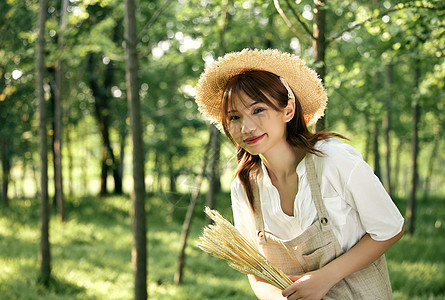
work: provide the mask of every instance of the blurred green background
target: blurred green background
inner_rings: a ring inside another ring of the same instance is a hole
[[[152,1],[138,0],[136,14],[141,106],[145,164],[149,299],[255,299],[246,278],[230,268],[224,262],[206,255],[196,247],[196,240],[206,222],[202,207],[211,203],[227,217],[231,218],[229,189],[236,163],[234,147],[201,118],[194,101],[194,87],[205,66],[227,52],[250,48],[275,48],[299,55],[323,77],[329,98],[324,125],[325,129],[343,134],[373,168],[407,220],[408,232],[387,254],[395,299],[445,299],[445,224],[444,146],[445,9],[442,1],[320,1],[298,0],[294,1],[206,0]],[[65,0],[66,10],[62,10],[63,1],[49,0],[46,12],[44,93],[46,102],[49,170],[50,229],[52,278],[49,286],[39,285],[39,210],[41,190],[36,79],[36,48],[40,2],[36,0],[1,0],[0,5],[0,149],[1,154],[0,255],[0,299],[133,299],[131,208],[130,194],[133,190],[130,131],[125,73],[124,2],[116,0]],[[181,230],[190,201],[196,189],[200,190],[187,244],[183,282],[179,285],[174,283],[180,246]],[[61,140],[63,196],[66,214],[63,222],[58,215],[54,179],[54,146]],[[197,185],[206,153],[208,158],[203,183]],[[323,28],[323,14],[325,34],[318,38],[314,27]],[[57,123],[62,129],[60,138],[54,135]],[[56,118],[57,106],[62,117]]]

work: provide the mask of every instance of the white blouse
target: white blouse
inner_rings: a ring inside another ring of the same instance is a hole
[[[314,162],[323,200],[333,225],[333,231],[344,251],[348,250],[354,245],[368,232],[375,241],[382,241],[390,239],[401,231],[404,221],[402,216],[369,165],[362,158],[359,152],[349,145],[335,139],[328,139],[317,143],[314,147],[324,154],[320,156],[312,155]],[[299,235],[312,224],[316,217],[316,209],[311,197],[311,192],[306,174],[304,160],[307,156],[297,166],[296,171],[299,180],[298,185],[298,191],[294,203],[294,216],[289,216],[283,212],[280,203],[279,193],[271,181],[266,168],[263,163],[262,168],[264,176],[259,176],[258,184],[265,230],[284,240],[290,240]],[[238,177],[232,182],[231,190],[232,205],[235,227],[256,246],[256,231],[253,213],[243,186]]]

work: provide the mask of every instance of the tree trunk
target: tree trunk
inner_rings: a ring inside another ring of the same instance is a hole
[[[205,148],[205,150],[201,172],[198,176],[196,180],[196,185],[191,197],[190,203],[185,217],[182,229],[180,245],[180,250],[178,258],[178,266],[174,278],[175,283],[178,285],[182,283],[183,268],[185,264],[185,249],[187,244],[187,240],[193,216],[197,200],[199,196],[200,192],[201,184],[206,172],[208,157],[211,143],[211,139],[209,136],[209,140]]]
[[[418,142],[418,130],[420,114],[419,92],[418,90],[419,86],[420,74],[420,62],[417,57],[414,62],[414,89],[413,96],[414,94],[413,121],[413,127],[412,150],[412,167],[411,190],[410,197],[406,212],[407,226],[407,231],[411,234],[413,234],[415,230],[416,200],[416,193],[418,181],[418,171],[417,160],[419,147]]]
[[[60,31],[58,37],[58,45],[59,55],[61,55],[56,63],[55,74],[56,80],[54,106],[54,141],[53,145],[54,149],[54,172],[55,194],[58,211],[59,219],[62,223],[65,219],[65,208],[63,192],[62,158],[61,148],[62,150],[62,110],[63,78],[63,62],[64,32],[66,30],[67,18],[66,12],[68,5],[68,0],[62,0],[61,14]]]
[[[81,165],[82,179],[82,186],[83,194],[81,195],[87,195],[88,193],[88,177],[89,171],[88,173],[89,157],[89,149],[86,147],[85,146],[83,153],[84,151],[84,155],[83,160]]]
[[[120,153],[119,162],[117,170],[119,178],[118,182],[120,182],[120,188],[119,186],[120,192],[115,191],[117,192],[115,193],[122,194],[123,192],[123,181],[124,167],[125,151],[126,135],[127,135],[125,132],[121,131],[120,138]]]
[[[221,185],[220,180],[220,173],[219,164],[221,148],[220,137],[220,133],[218,129],[214,126],[210,125],[209,131],[210,137],[209,136],[210,148],[210,171],[208,175],[209,188],[208,192],[206,196],[206,203],[211,209],[215,209],[215,198],[216,194],[219,190]],[[230,21],[230,14],[228,14],[228,10],[233,4],[231,0],[227,0],[222,2],[223,9],[221,13],[221,25],[219,29],[220,51],[220,56],[224,55],[227,49],[227,45],[225,35],[229,27]],[[211,220],[208,216],[206,218],[209,225],[211,222]]]
[[[118,167],[117,161],[114,154],[110,139],[110,112],[111,110],[109,101],[111,97],[110,92],[113,80],[114,70],[112,62],[107,65],[104,74],[104,81],[102,89],[98,82],[98,74],[95,74],[95,68],[94,64],[95,60],[95,56],[90,53],[88,60],[88,71],[90,74],[89,84],[95,100],[95,112],[98,122],[103,144],[102,155],[102,163],[100,195],[105,195],[108,193],[107,188],[107,177],[110,170],[113,174],[113,177],[115,181],[115,192],[119,193],[118,189],[122,187],[122,183],[116,182],[118,178],[116,170]]]
[[[72,152],[71,133],[70,128],[69,123],[70,125],[69,117],[67,123],[68,125],[65,130],[66,138],[66,143],[65,141],[67,151],[68,169],[68,190],[69,188],[68,194],[71,198],[73,195],[73,157]]]
[[[402,148],[403,148],[402,145],[403,145],[400,139],[398,139],[398,143],[396,153],[395,151],[396,157],[395,162],[394,173],[393,190],[397,192],[400,185],[400,175],[399,177],[400,171],[400,167]]]
[[[4,205],[7,206],[9,205],[8,194],[8,188],[10,172],[10,164],[8,152],[8,148],[7,141],[6,137],[1,137],[1,149],[2,171],[2,197]]]
[[[162,177],[163,167],[162,163],[162,159],[161,155],[158,150],[156,150],[155,157],[155,162],[156,178],[157,192],[161,193],[163,192]]]
[[[390,157],[391,149],[390,142],[391,120],[391,107],[392,95],[391,91],[392,85],[392,73],[393,69],[391,63],[386,66],[387,69],[386,84],[387,97],[385,99],[386,113],[383,122],[386,150],[385,156],[386,162],[385,167],[386,165],[386,186],[388,194],[392,196],[391,172],[391,155]]]
[[[371,150],[372,132],[372,128],[370,125],[371,123],[369,115],[366,112],[365,114],[365,118],[367,126],[366,127],[366,142],[365,147],[364,160],[368,162]]]
[[[169,154],[169,159],[168,163],[169,175],[170,192],[172,195],[176,193],[177,192],[176,179],[176,175],[173,162],[174,162],[174,158],[173,154]]]
[[[209,136],[210,142],[210,169],[208,173],[209,188],[208,192],[206,196],[206,203],[209,208],[214,209],[215,207],[215,197],[219,179],[217,176],[218,174],[220,151],[220,143],[219,139],[220,133],[218,129],[212,125],[210,127],[210,138]],[[207,223],[209,224],[211,223],[211,219],[207,215]]]
[[[430,159],[428,164],[427,173],[425,180],[424,191],[424,199],[428,199],[432,174],[434,174],[433,170],[435,166],[437,161],[439,145],[439,142],[441,138],[440,135],[440,128],[434,140],[433,148],[431,152]]]
[[[46,106],[43,87],[43,80],[45,67],[44,60],[44,49],[45,41],[44,37],[47,8],[47,0],[40,0],[39,17],[39,21],[38,25],[39,31],[36,49],[36,85],[38,102],[39,120],[39,136],[40,144],[39,148],[41,165],[41,192],[40,215],[40,229],[41,233],[39,263],[40,261],[40,269],[39,282],[45,286],[49,286],[50,276],[51,276],[49,232],[49,216],[48,193],[48,171],[47,148],[46,112]]]
[[[315,70],[318,74],[323,83],[326,73],[325,55],[326,47],[325,31],[326,29],[326,11],[324,5],[326,1],[320,0],[314,0],[315,6],[314,10],[315,14],[315,21],[313,25],[313,32],[314,38],[313,42],[314,58],[314,62]],[[323,117],[317,121],[316,126],[316,131],[321,131],[325,130],[326,125],[325,118]]]
[[[134,291],[135,300],[144,300],[148,298],[147,287],[147,249],[146,245],[147,241],[146,230],[145,201],[145,190],[144,159],[141,114],[141,107],[139,95],[139,78],[137,46],[136,19],[135,13],[136,9],[135,0],[125,0],[125,14],[126,68],[126,77],[128,104],[130,117],[132,144],[134,192],[132,196],[132,201],[134,245],[132,253],[132,258],[134,269],[134,278],[135,282]]]
[[[379,178],[381,178],[380,160],[379,145],[379,134],[380,122],[376,121],[374,123],[375,128],[374,133],[374,171],[375,175]]]

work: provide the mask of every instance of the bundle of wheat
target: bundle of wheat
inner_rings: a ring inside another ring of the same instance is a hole
[[[225,259],[231,267],[243,273],[255,275],[283,290],[293,282],[282,272],[272,264],[245,239],[241,234],[230,222],[225,219],[215,210],[210,210],[207,206],[205,212],[215,223],[206,227],[200,238],[199,248],[206,252],[211,254],[216,257]]]

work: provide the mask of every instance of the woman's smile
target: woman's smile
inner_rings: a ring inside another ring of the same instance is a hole
[[[265,137],[266,133],[264,133],[264,134],[256,136],[254,136],[244,139],[244,142],[250,145],[256,144],[258,142],[264,137]]]

